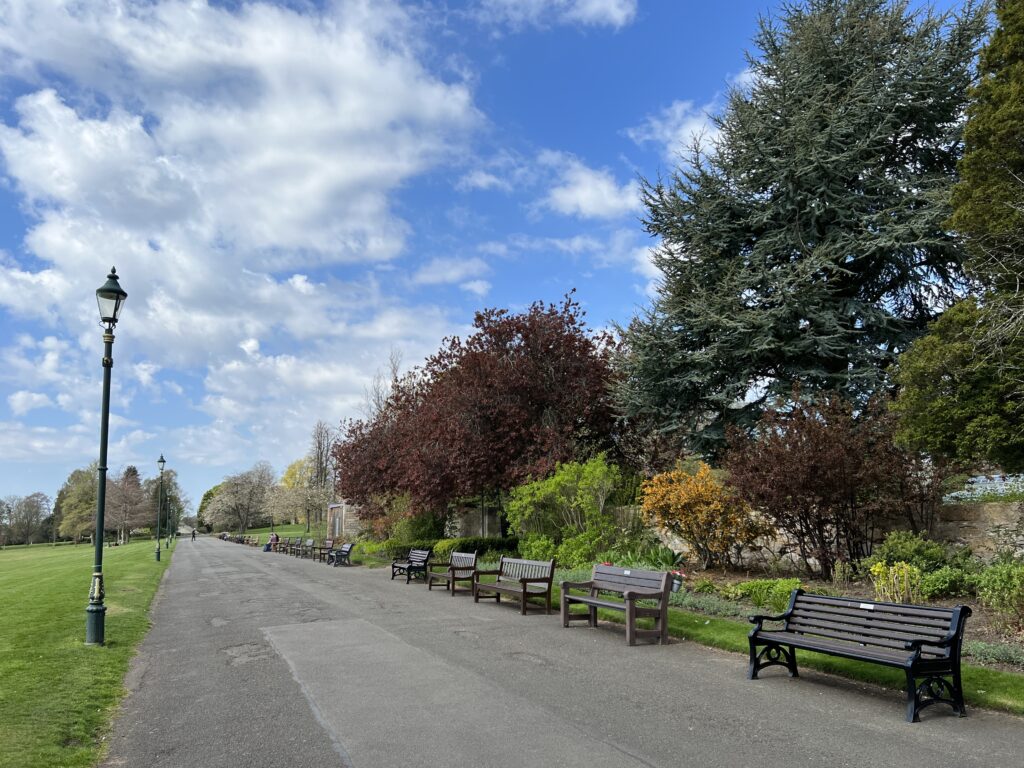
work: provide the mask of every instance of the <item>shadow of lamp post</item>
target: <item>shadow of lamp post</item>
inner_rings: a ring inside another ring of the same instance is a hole
[[[112,360],[113,331],[127,295],[119,284],[115,268],[112,267],[105,284],[96,290],[101,324],[104,328],[103,382],[97,493],[96,524],[94,539],[95,559],[89,595],[89,604],[86,609],[86,645],[104,645],[104,624],[106,608],[103,602],[105,595],[102,570],[106,481],[110,391]]]
[[[155,539],[156,543],[155,554],[155,559],[158,563],[161,559],[161,551],[160,547],[161,533],[160,523],[163,505],[164,493],[163,478],[163,474],[166,461],[161,453],[157,463],[159,468],[160,474],[156,524],[156,532]]]

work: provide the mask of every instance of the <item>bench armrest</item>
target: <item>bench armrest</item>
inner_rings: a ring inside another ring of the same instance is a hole
[[[591,589],[593,586],[593,581],[579,582],[562,581],[559,588],[563,591],[570,589]]]
[[[950,630],[944,637],[939,640],[935,641],[924,639],[916,639],[905,642],[904,649],[909,651],[920,650],[925,645],[937,647],[946,647],[952,644],[958,634],[956,630]]]
[[[782,621],[787,619],[791,616],[788,610],[787,612],[776,616],[762,615],[758,615],[748,616],[748,621],[756,625],[754,631],[760,631],[764,621]]]

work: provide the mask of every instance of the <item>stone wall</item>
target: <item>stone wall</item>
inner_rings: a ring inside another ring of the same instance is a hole
[[[1021,522],[1024,511],[1024,502],[975,502],[943,505],[938,512],[933,537],[939,540],[969,546],[977,555],[988,556],[994,554],[999,543],[992,530],[997,526],[1015,527]],[[1017,544],[1024,547],[1024,540]]]

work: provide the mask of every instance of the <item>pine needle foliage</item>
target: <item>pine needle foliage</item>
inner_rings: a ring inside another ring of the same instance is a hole
[[[985,30],[985,9],[970,3],[956,16],[910,11],[906,2],[875,0],[808,0],[783,6],[778,18],[762,18],[746,85],[735,88],[710,140],[693,144],[671,177],[643,183],[647,231],[660,241],[653,261],[664,275],[652,307],[625,328],[619,405],[628,417],[650,420],[695,450],[713,455],[722,448],[727,425],[753,426],[767,402],[800,384],[805,394],[831,389],[864,402],[878,387],[889,364],[963,288],[962,249],[946,228],[975,49]]]

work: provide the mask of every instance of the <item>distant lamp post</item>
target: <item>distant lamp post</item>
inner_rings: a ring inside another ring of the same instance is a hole
[[[86,610],[86,645],[104,645],[104,626],[106,607],[103,602],[105,596],[102,569],[109,414],[110,389],[112,361],[113,330],[117,323],[127,294],[119,284],[115,268],[112,267],[105,284],[96,291],[101,324],[104,328],[103,338],[104,346],[104,355],[102,360],[103,378],[97,496],[96,523],[94,542],[95,559],[89,595],[89,604]]]
[[[164,494],[163,477],[163,473],[166,462],[161,452],[157,463],[160,471],[160,477],[158,498],[156,524],[156,532],[155,539],[156,545],[155,554],[155,558],[158,563],[161,559],[160,542],[160,522],[162,511]]]

